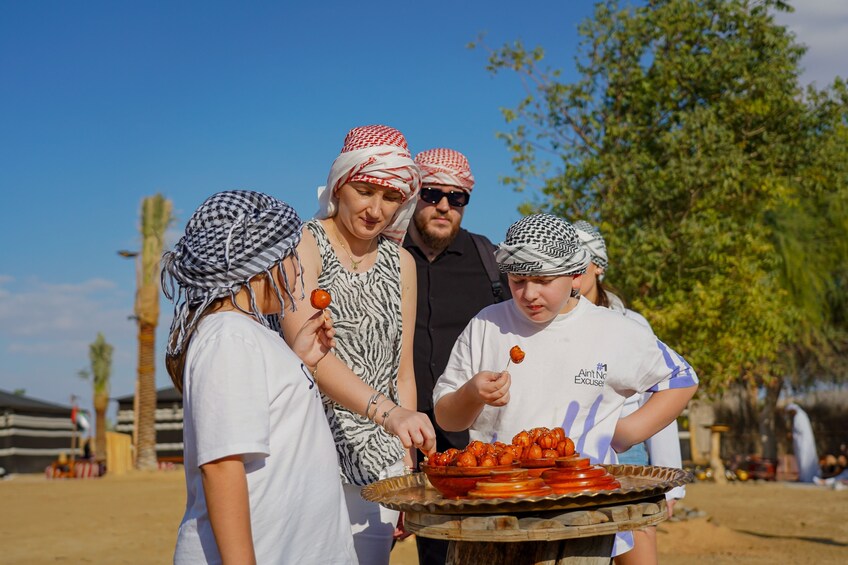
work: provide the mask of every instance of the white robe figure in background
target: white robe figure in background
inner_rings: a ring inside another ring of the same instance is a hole
[[[812,482],[819,473],[819,461],[816,450],[815,439],[809,417],[801,407],[793,402],[786,406],[786,413],[792,417],[792,427],[793,449],[799,471],[799,482]]]

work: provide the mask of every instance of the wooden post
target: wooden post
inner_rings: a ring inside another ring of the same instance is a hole
[[[71,395],[71,402],[72,406],[71,417],[72,426],[71,435],[70,463],[71,469],[76,458],[77,436],[77,425],[76,421],[78,416],[78,409],[75,395]]]
[[[717,424],[709,427],[711,434],[711,442],[710,463],[713,473],[713,479],[718,484],[726,484],[727,480],[725,473],[725,468],[721,456],[720,442],[722,433],[729,431],[729,426]]]
[[[697,437],[699,432],[696,427],[691,425],[692,423],[690,418],[689,440],[690,452],[690,460],[696,465],[704,465],[707,463],[704,459],[698,447]]]
[[[702,401],[694,400],[689,403],[688,411],[690,438],[690,454],[693,465],[704,466],[709,463],[707,454],[708,444],[704,428],[707,428],[715,422],[714,412],[711,406]]]
[[[77,433],[76,424],[72,423],[73,425],[71,439],[70,462],[72,467],[76,458],[77,438]]]

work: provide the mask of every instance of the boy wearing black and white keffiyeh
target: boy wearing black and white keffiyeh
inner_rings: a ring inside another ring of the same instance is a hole
[[[600,308],[579,296],[580,278],[589,263],[589,255],[580,244],[574,226],[550,213],[526,216],[511,226],[495,254],[501,271],[507,273],[513,299],[485,308],[470,322],[458,339],[446,368],[435,387],[433,397],[437,422],[445,431],[469,430],[471,440],[509,442],[519,431],[536,427],[563,427],[580,452],[594,463],[616,463],[616,453],[655,434],[678,416],[697,388],[698,378],[685,359],[656,338],[650,330],[607,308]],[[625,399],[635,392],[655,392],[648,404],[618,422]],[[503,372],[511,348],[517,344],[526,354],[524,362]],[[624,553],[632,547],[632,534],[618,535],[613,555]]]

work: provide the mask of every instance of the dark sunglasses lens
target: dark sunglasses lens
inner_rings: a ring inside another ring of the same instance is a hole
[[[440,201],[443,196],[443,194],[440,190],[436,189],[428,188],[422,188],[420,195],[421,199],[430,204],[436,204]]]
[[[451,206],[456,207],[463,207],[468,204],[470,198],[470,194],[463,191],[457,192],[450,192],[448,195],[448,201]]]
[[[470,198],[470,194],[464,191],[455,191],[445,192],[439,189],[426,187],[421,189],[421,199],[430,204],[438,204],[443,197],[447,197],[449,205],[453,207],[463,207],[468,204]]]

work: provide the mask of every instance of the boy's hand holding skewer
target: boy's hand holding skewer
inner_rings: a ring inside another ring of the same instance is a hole
[[[517,345],[510,349],[510,356],[504,371],[498,373],[490,371],[482,371],[474,376],[469,382],[480,401],[487,405],[498,407],[504,406],[508,403],[510,398],[509,391],[511,383],[511,375],[507,370],[510,363],[519,364],[524,360],[525,352]]]
[[[487,371],[481,371],[473,376],[453,393],[442,398],[436,411],[436,417],[440,426],[447,431],[458,431],[468,429],[486,405],[496,407],[506,406],[510,400],[511,374],[506,370],[511,362],[517,364],[523,362],[525,355],[524,351],[517,345],[510,349],[510,356],[505,370],[501,372]]]
[[[506,405],[510,400],[509,390],[511,383],[511,377],[508,371],[503,371],[499,373],[491,371],[481,371],[475,375],[470,379],[469,384],[474,391],[478,399],[486,405],[498,407]]]

